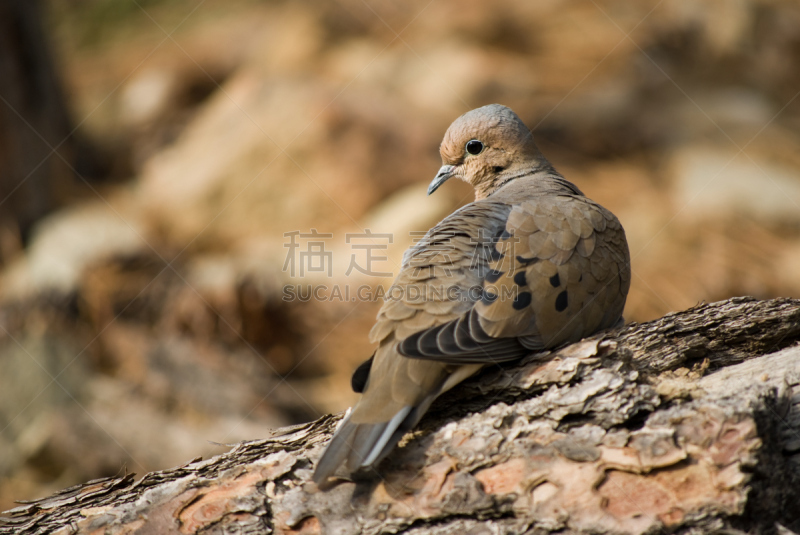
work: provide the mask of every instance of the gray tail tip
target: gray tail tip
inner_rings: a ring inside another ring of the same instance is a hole
[[[334,434],[329,444],[317,463],[312,479],[321,489],[335,485],[335,481],[349,480],[346,478],[361,470],[376,466],[394,447],[406,429],[403,425],[414,408],[410,406],[404,406],[388,422],[372,424],[350,422],[350,414],[346,417]],[[347,477],[340,476],[340,467],[342,472],[347,470]],[[334,477],[334,482],[328,481]]]

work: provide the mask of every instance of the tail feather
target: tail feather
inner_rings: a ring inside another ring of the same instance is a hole
[[[413,428],[427,409],[435,396],[432,396],[416,407],[404,406],[388,422],[374,423],[359,423],[351,421],[352,411],[345,419],[335,434],[316,466],[313,479],[319,486],[335,473],[342,463],[350,474],[361,469],[377,465],[394,447],[404,434]]]
[[[388,423],[380,435],[378,439],[369,449],[368,455],[363,461],[362,466],[369,466],[376,462],[392,437],[411,411],[412,407],[406,406],[401,409]],[[392,443],[391,447],[395,446]]]
[[[388,422],[372,423],[359,423],[355,422],[350,424],[355,427],[352,441],[349,445],[350,449],[346,457],[345,468],[350,472],[354,472],[367,465],[366,460],[374,446],[381,438],[386,431]]]
[[[323,454],[317,463],[313,477],[314,482],[319,484],[334,474],[334,473],[349,455],[352,449],[355,437],[361,426],[349,422],[352,416],[352,411],[346,415],[330,441]]]

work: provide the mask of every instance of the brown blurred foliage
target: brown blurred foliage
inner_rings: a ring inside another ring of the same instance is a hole
[[[449,122],[469,109],[496,101],[514,108],[532,129],[543,151],[565,176],[618,215],[630,239],[634,277],[625,317],[640,322],[695,304],[736,295],[800,296],[800,5],[786,0],[695,1],[690,0],[493,2],[425,0],[396,4],[382,1],[290,2],[152,0],[126,3],[103,0],[49,3],[47,26],[74,124],[102,163],[102,181],[82,176],[83,200],[38,222],[24,251],[4,265],[0,285],[0,507],[83,480],[128,470],[141,473],[222,451],[210,443],[265,437],[275,427],[347,407],[354,399],[348,388],[350,371],[372,352],[366,336],[380,301],[335,299],[333,287],[377,289],[391,280],[348,270],[355,249],[345,236],[369,230],[394,236],[374,270],[393,272],[412,237],[470,199],[469,187],[449,183],[429,199],[423,192],[439,166],[438,143]],[[286,271],[287,255],[307,251],[308,239],[292,250],[286,232],[330,233],[331,273]],[[286,285],[325,285],[327,300],[284,300]]]

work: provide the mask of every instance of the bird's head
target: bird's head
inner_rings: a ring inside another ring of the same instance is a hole
[[[530,131],[516,114],[510,108],[497,104],[491,104],[468,112],[454,121],[447,130],[440,146],[440,152],[443,164],[428,189],[429,195],[450,178],[457,177],[475,187],[476,199],[485,198],[504,184],[522,172],[546,167],[550,165],[536,146]]]

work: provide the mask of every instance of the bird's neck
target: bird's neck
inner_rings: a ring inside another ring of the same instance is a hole
[[[521,180],[530,181],[536,184],[540,184],[543,188],[556,190],[562,188],[567,192],[582,194],[579,190],[560,175],[548,160],[543,158],[523,165],[511,167],[501,172],[494,174],[491,180],[485,181],[475,187],[475,200],[485,199],[511,184]]]

